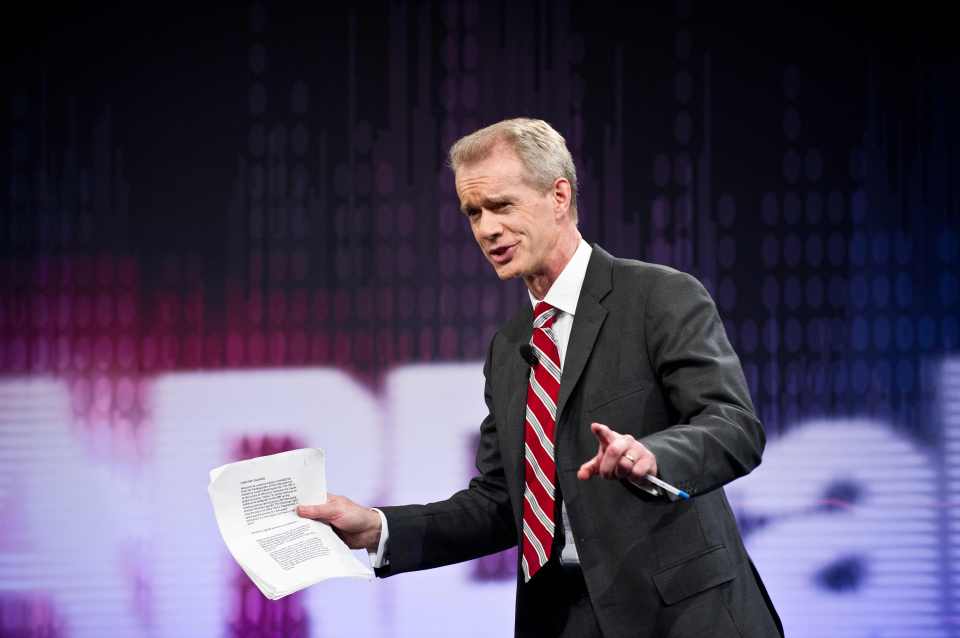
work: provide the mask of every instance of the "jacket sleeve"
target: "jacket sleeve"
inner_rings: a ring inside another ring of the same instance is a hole
[[[711,296],[696,279],[684,273],[672,271],[660,277],[649,294],[645,320],[647,355],[676,418],[676,424],[647,436],[640,441],[656,455],[660,477],[693,495],[713,490],[749,472],[760,463],[765,437],[761,424],[756,416],[738,357],[731,347]]]
[[[488,414],[481,424],[476,460],[478,475],[471,480],[467,488],[442,501],[421,505],[381,507],[388,521],[389,531],[388,564],[376,570],[378,576],[383,577],[405,572],[442,566],[475,558],[511,547],[517,543],[517,534],[504,473],[497,431],[497,423],[491,389],[491,361],[495,337],[484,366],[485,394]]]

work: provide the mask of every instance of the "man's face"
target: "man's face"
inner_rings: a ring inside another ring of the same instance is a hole
[[[515,153],[505,145],[497,145],[488,157],[475,163],[461,166],[455,176],[456,188],[461,204],[461,209],[469,221],[473,234],[485,256],[501,279],[535,276],[542,273],[547,259],[556,246],[560,236],[559,220],[565,213],[559,212],[552,192],[542,193],[524,180],[526,169]]]

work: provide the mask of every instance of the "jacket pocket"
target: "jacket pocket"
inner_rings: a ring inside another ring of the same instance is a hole
[[[653,579],[656,587],[664,603],[670,605],[734,579],[736,574],[725,546],[720,545],[708,549],[680,563],[661,570],[654,574]]]
[[[591,412],[615,402],[632,396],[641,392],[645,389],[643,385],[637,384],[633,384],[626,387],[622,386],[616,387],[607,392],[593,396],[588,404],[587,412]]]

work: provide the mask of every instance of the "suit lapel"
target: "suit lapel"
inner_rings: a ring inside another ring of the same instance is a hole
[[[508,342],[502,373],[507,381],[503,386],[511,393],[506,399],[506,421],[504,425],[512,448],[508,453],[510,462],[522,472],[523,464],[524,426],[528,379],[530,368],[519,352],[520,346],[531,341],[533,314],[531,305],[527,302],[514,317],[501,331]]]
[[[592,351],[601,327],[607,315],[607,310],[599,302],[611,290],[612,257],[595,244],[585,275],[578,302],[563,368],[557,408],[557,423],[561,420],[564,408],[579,380]]]

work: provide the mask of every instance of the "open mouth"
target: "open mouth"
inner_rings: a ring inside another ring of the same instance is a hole
[[[511,259],[515,248],[517,244],[506,246],[502,246],[489,250],[488,254],[493,262],[497,264],[501,264],[505,263]]]

